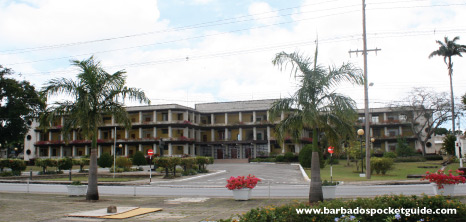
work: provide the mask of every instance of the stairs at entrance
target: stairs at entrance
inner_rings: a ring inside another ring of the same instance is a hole
[[[247,159],[214,159],[214,163],[216,164],[229,163],[249,163],[249,159],[245,158]]]

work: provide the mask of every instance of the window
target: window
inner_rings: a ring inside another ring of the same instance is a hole
[[[263,133],[257,133],[256,135],[256,139],[259,140],[263,140],[263,135],[262,137]]]
[[[262,116],[258,116],[257,118],[256,116],[256,122],[261,122],[262,120]]]
[[[168,121],[168,113],[162,113],[162,121]]]
[[[372,120],[370,120],[374,123],[378,123],[379,121],[379,116],[372,116]]]
[[[184,114],[180,113],[178,114],[177,115],[177,119],[179,120],[183,120],[183,115]]]
[[[131,134],[131,139],[135,139],[136,138],[135,134]]]
[[[400,114],[399,116],[399,120],[402,121],[406,121],[407,120],[407,116],[403,114]]]
[[[365,117],[358,117],[358,122],[363,123],[365,122]]]
[[[162,134],[168,134],[168,129],[162,129]]]
[[[152,120],[152,118],[150,117],[145,117],[145,122],[151,122]]]
[[[109,133],[108,132],[104,132],[104,136],[103,134],[104,139],[109,139]]]
[[[28,141],[32,139],[31,135],[27,135],[27,137],[26,137]]]
[[[390,137],[394,137],[399,135],[398,129],[390,129],[389,128],[388,133]]]

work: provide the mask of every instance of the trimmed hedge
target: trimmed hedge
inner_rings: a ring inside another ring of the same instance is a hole
[[[443,160],[443,156],[439,155],[425,155],[424,158],[429,161],[440,160],[444,161]]]
[[[424,162],[427,160],[424,157],[420,156],[412,156],[408,157],[399,157],[395,158],[394,162]]]
[[[219,220],[224,222],[241,221],[268,222],[268,221],[281,222],[287,222],[291,221],[295,222],[314,221],[351,221],[340,217],[348,217],[347,219],[353,218],[356,221],[366,222],[379,221],[452,221],[463,221],[466,216],[466,205],[455,199],[450,200],[443,196],[422,196],[386,195],[373,198],[359,198],[355,200],[349,200],[345,201],[337,199],[318,203],[312,206],[307,203],[297,203],[280,206],[271,206],[260,208],[256,208],[249,211],[244,214],[235,216],[236,219]],[[437,209],[457,209],[456,214],[411,214],[410,216],[402,215],[400,220],[396,220],[393,214],[373,214],[373,217],[369,214],[361,214],[336,212],[334,209],[382,209],[402,209],[421,209],[425,208],[434,210]],[[312,209],[323,209],[325,208],[334,210],[326,214],[316,214],[312,212],[308,214],[298,214],[296,210],[303,209]]]

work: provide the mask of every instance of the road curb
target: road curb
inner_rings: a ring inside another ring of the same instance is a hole
[[[290,164],[293,165],[298,165],[304,179],[308,182],[309,182],[311,181],[307,174],[301,165],[302,164]]]

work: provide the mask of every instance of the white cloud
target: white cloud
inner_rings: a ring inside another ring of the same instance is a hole
[[[267,24],[267,25],[276,23],[278,20],[276,16],[278,15],[277,11],[274,11],[274,10],[268,3],[264,2],[254,2],[249,6],[248,11],[250,15],[252,15],[256,22],[260,24]]]

